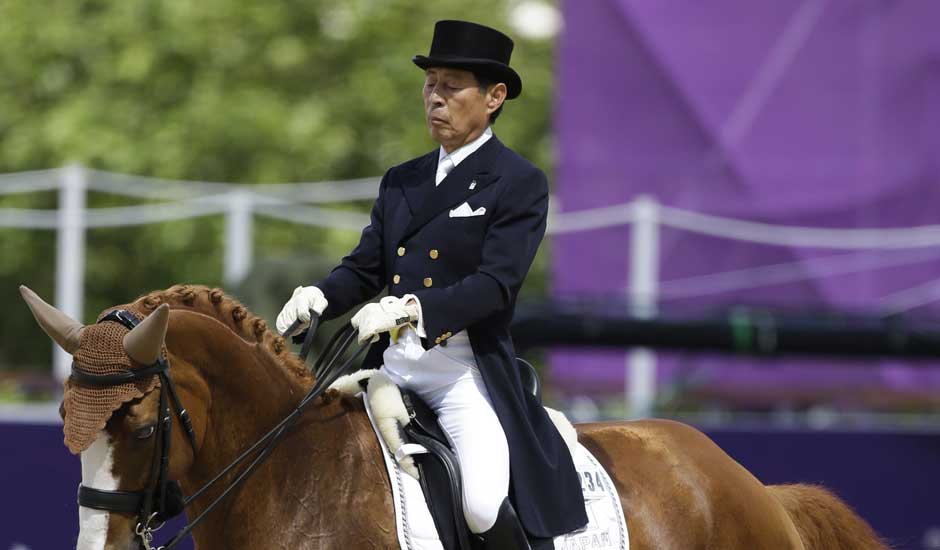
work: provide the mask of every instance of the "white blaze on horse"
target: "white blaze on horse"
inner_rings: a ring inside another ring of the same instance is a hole
[[[113,472],[114,465],[113,448],[109,435],[102,431],[89,448],[81,453],[82,479],[82,485],[105,491],[114,491],[118,489],[119,481]],[[80,550],[101,549],[105,547],[108,532],[109,512],[85,507],[79,507],[79,534],[77,546]]]
[[[382,454],[361,400],[329,389],[318,396],[275,447],[257,461],[257,469],[222,500],[217,500],[238,476],[239,469],[226,474],[202,493],[196,493],[296,408],[316,381],[282,338],[221,290],[195,286],[177,286],[104,311],[97,324],[84,326],[58,311],[23,286],[23,295],[45,333],[76,358],[72,378],[67,382],[63,408],[67,446],[82,457],[85,502],[111,511],[81,506],[79,549],[150,547],[150,538],[161,519],[183,507],[190,522],[218,502],[192,532],[199,549],[286,547],[304,549],[392,548],[398,547],[391,490]],[[629,525],[631,550],[710,549],[878,550],[886,548],[866,522],[824,488],[803,485],[765,486],[696,429],[672,421],[590,423],[577,426],[579,440],[606,468],[616,486]]]

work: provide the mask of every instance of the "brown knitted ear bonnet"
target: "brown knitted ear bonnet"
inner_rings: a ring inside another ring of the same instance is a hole
[[[143,396],[158,386],[158,377],[154,375],[145,379],[113,386],[95,387],[79,385],[70,378],[65,382],[63,403],[64,417],[64,442],[72,453],[77,454],[88,448],[103,429],[111,415],[125,403]],[[123,338],[130,331],[118,322],[105,322],[86,326],[81,333],[80,345],[73,355],[74,361],[82,370],[95,375],[115,374],[144,367],[132,360],[124,350]],[[146,315],[135,309],[127,309],[139,319],[143,319]],[[106,316],[106,311],[98,320]]]

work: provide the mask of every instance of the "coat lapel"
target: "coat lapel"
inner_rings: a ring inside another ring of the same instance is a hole
[[[408,237],[444,210],[455,207],[500,178],[499,174],[495,173],[495,162],[504,147],[494,135],[485,144],[455,167],[441,183],[435,187],[434,181],[437,165],[435,156],[421,178],[421,190],[413,189],[410,195],[406,192],[413,215],[401,238],[403,239]],[[421,204],[416,209],[411,196]]]
[[[413,166],[410,172],[403,177],[402,188],[407,203],[412,216],[419,211],[427,196],[434,188],[434,179],[436,172],[436,167],[438,154],[438,150],[434,150],[419,159]]]

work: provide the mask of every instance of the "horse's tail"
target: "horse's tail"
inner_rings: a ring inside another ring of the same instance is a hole
[[[771,493],[782,505],[795,525],[806,550],[886,550],[890,547],[879,538],[870,525],[834,494],[822,487],[803,484],[767,486]]]

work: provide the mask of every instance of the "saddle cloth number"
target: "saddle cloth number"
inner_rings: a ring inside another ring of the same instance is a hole
[[[607,494],[604,487],[602,473],[596,470],[592,469],[590,470],[579,470],[578,472],[581,483],[582,490],[585,500],[591,500],[597,498],[604,498]]]

